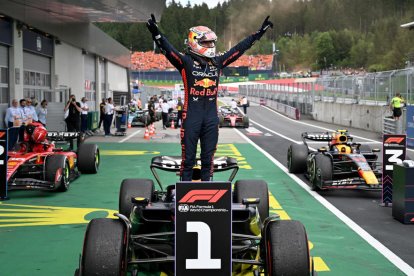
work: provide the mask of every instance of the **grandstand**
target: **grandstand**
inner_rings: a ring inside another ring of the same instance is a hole
[[[164,55],[160,54],[156,54],[151,51],[147,52],[134,52],[131,56],[131,70],[142,70],[146,71],[157,70],[163,70],[170,71],[175,69],[169,62]],[[242,66],[247,66],[251,70],[272,70],[273,55],[244,55],[231,65],[235,67]]]

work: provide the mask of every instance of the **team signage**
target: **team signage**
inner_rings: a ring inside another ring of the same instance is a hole
[[[382,190],[382,203],[386,205],[392,203],[393,176],[393,164],[402,164],[402,161],[405,160],[406,152],[406,135],[388,134],[384,134],[383,139],[383,176],[382,183],[383,181]]]
[[[7,150],[8,146],[7,142],[8,134],[7,130],[1,128],[0,133],[0,200],[8,199],[7,198]]]
[[[176,184],[176,204],[175,267],[175,275],[186,276],[228,276],[232,275],[232,264],[231,260],[232,252],[231,246],[232,240],[232,212],[231,207],[232,201],[231,182],[180,182]]]

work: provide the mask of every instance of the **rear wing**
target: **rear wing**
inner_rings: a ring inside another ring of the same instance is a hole
[[[318,141],[327,142],[331,142],[336,137],[335,133],[329,132],[306,132],[302,133],[302,139],[305,145],[307,145],[306,140]],[[347,134],[340,134],[346,136],[348,141],[352,141],[353,139],[353,137]]]
[[[67,141],[76,139],[80,137],[80,133],[78,132],[64,132],[52,131],[48,131],[47,135],[47,139],[51,141]]]
[[[157,156],[152,158],[150,168],[160,187],[163,189],[161,183],[158,173],[156,171],[157,169],[165,171],[175,172],[177,173],[180,171],[182,158],[179,156]],[[231,183],[238,171],[239,167],[236,159],[231,157],[221,156],[223,157],[215,157],[213,161],[214,165],[214,172],[221,172],[229,170],[233,170],[229,177],[228,181],[230,181]],[[201,160],[197,158],[196,162],[196,166],[201,166]]]

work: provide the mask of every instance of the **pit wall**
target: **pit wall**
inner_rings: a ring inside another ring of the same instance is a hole
[[[312,114],[314,120],[356,128],[368,130],[375,132],[382,133],[383,129],[383,118],[387,116],[391,116],[392,114],[388,106],[375,106],[356,104],[344,104],[328,102],[314,102],[314,106]],[[405,119],[405,113],[400,117]]]

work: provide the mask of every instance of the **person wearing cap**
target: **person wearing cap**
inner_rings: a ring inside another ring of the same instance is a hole
[[[228,51],[221,55],[216,55],[216,46],[217,36],[211,29],[205,26],[196,26],[189,29],[186,51],[183,53],[174,48],[159,29],[154,14],[147,22],[147,28],[151,33],[155,43],[170,62],[180,72],[184,86],[184,104],[182,117],[183,121],[180,129],[182,162],[181,160],[180,176],[182,181],[192,181],[193,167],[196,162],[197,144],[200,139],[201,152],[200,156],[201,162],[201,181],[211,181],[214,170],[214,155],[217,147],[219,123],[217,100],[217,93],[219,85],[219,76],[221,71],[242,56],[245,51],[252,47],[254,43],[260,39],[269,27],[273,27],[273,23],[268,20],[269,15],[264,21],[259,30],[248,36]]]

